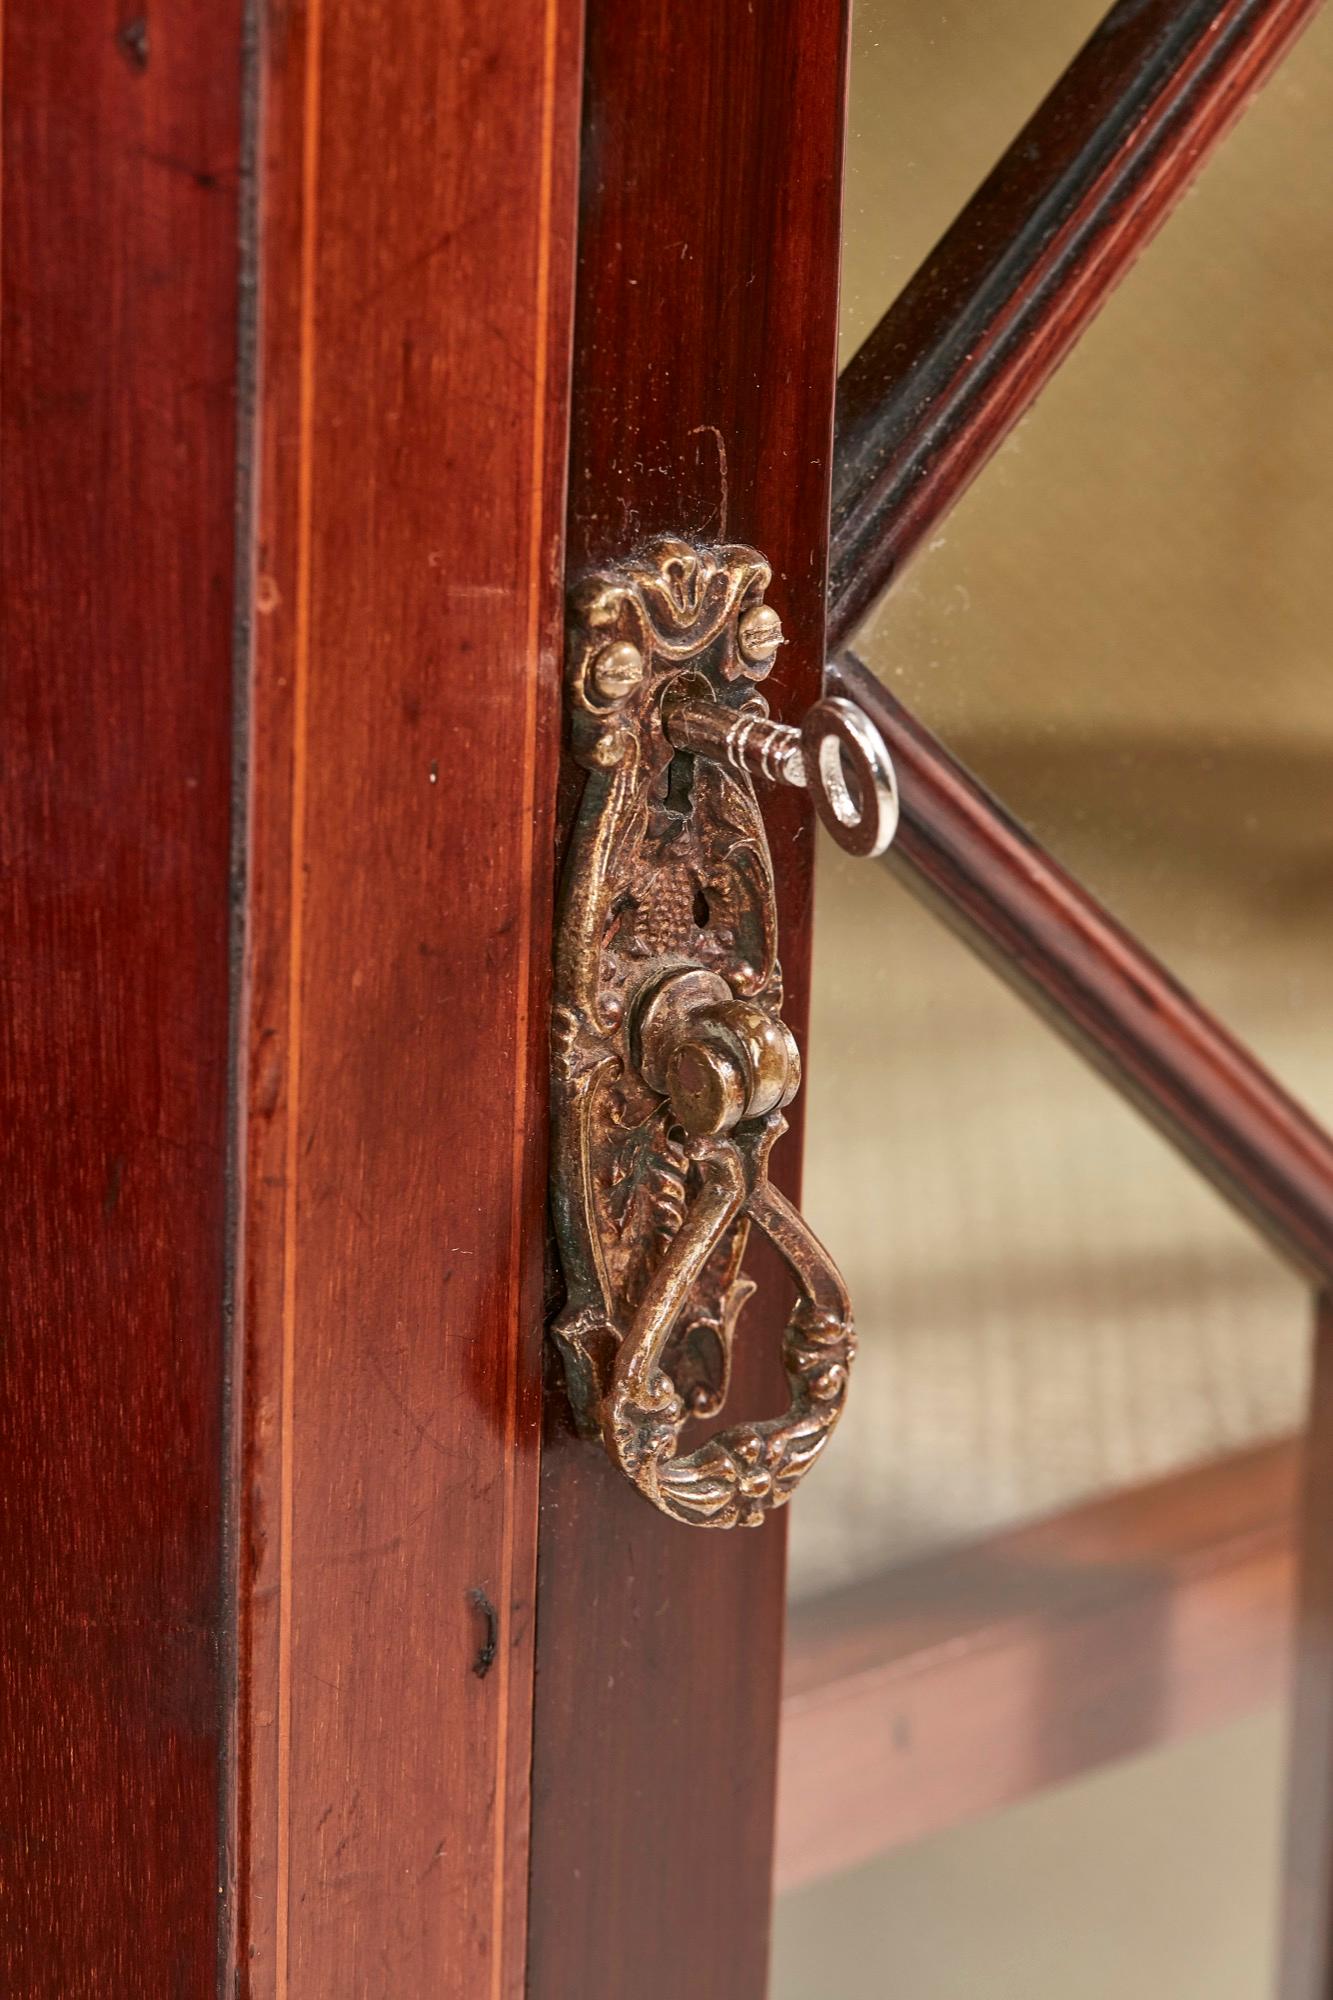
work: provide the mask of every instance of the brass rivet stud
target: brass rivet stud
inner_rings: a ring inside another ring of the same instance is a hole
[[[603,699],[614,700],[627,695],[643,680],[644,662],[640,649],[628,640],[618,640],[604,647],[591,662],[590,676],[598,693]]]
[[[770,664],[783,642],[783,633],[779,614],[768,604],[758,604],[746,612],[739,622],[737,633],[741,654],[748,663],[756,666]]]

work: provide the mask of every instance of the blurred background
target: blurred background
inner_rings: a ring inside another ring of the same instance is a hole
[[[1333,13],[1324,13],[1281,68],[1020,427],[857,640],[872,668],[1325,1123],[1333,1117],[1333,697],[1326,658],[1333,619],[1333,219],[1329,202]],[[1311,1319],[1306,1289],[1092,1073],[883,872],[824,846],[819,865],[805,1209],[847,1273],[863,1344],[840,1438],[791,1511],[791,1592],[802,1603],[903,1561],[1300,1427]],[[1270,1988],[1283,1718],[1271,1713],[1110,1769],[783,1898],[778,1911],[775,2000],[922,2000],[983,1993],[990,1999],[1259,2000]],[[844,358],[853,352],[1105,11],[1087,0],[857,0],[841,303]]]

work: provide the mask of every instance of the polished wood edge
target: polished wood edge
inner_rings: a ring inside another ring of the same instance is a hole
[[[894,1569],[870,1581],[796,1606],[789,1621],[780,1766],[776,1881],[785,1891],[1019,1800],[1053,1783],[1243,1715],[1281,1694],[1286,1679],[1301,1443],[1292,1438],[1249,1450]]]
[[[1315,1302],[1315,1359],[1303,1488],[1300,1497],[1300,1577],[1293,1650],[1292,1711],[1288,1757],[1283,1898],[1280,1926],[1280,2000],[1326,2000],[1333,1991],[1333,1298],[1326,1293]]]
[[[1333,1139],[1205,1009],[1002,806],[852,653],[845,653],[831,671],[830,686],[860,704],[887,741],[900,779],[902,818],[886,863],[1138,1108],[1286,1258],[1318,1283],[1333,1278]]]
[[[1320,4],[1315,0],[1119,0],[846,369],[839,386],[831,556],[829,645],[840,646],[914,551],[927,539],[1022,415]]]

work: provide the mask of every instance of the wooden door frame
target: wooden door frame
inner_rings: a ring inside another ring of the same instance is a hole
[[[147,20],[68,0],[87,39],[63,42],[64,18],[13,0],[5,12],[10,122],[6,266],[30,319],[6,376],[31,519],[11,542],[12,578],[46,617],[23,628],[33,758],[48,755],[45,790],[9,793],[21,846],[38,839],[54,877],[126,845],[135,865],[186,852],[160,939],[127,920],[108,948],[95,909],[62,939],[126,1037],[114,1070],[93,1038],[72,1054],[41,940],[14,928],[34,989],[13,1060],[31,1081],[12,1137],[62,1199],[62,1176],[130,1218],[153,1267],[96,1252],[93,1285],[66,1311],[52,1242],[23,1244],[33,1347],[75,1375],[73,1403],[30,1395],[8,1495],[17,1549],[38,1548],[56,1633],[72,1634],[61,1668],[10,1653],[38,1766],[5,1766],[14,1793],[37,1786],[40,1847],[11,1886],[34,1952],[31,1982],[201,1987],[211,1962],[255,2000],[394,1977],[396,1989],[522,1991],[545,1194],[544,1074],[563,574],[562,524],[582,16],[576,0],[510,0],[481,27],[457,10],[398,0],[389,37],[379,9],[306,0],[250,13],[167,0]],[[619,551],[652,527],[750,535],[774,557],[790,645],[776,691],[797,714],[820,686],[845,28],[841,5],[789,2],[760,22],[717,5],[686,41],[636,37],[603,5],[592,20],[593,105],[631,165],[635,94],[654,119],[637,198],[697,234],[585,245],[585,279],[621,300],[631,345],[599,350],[586,314],[576,562]],[[664,1560],[682,1622],[666,1655],[645,1625],[636,1660],[610,1593],[621,1514],[652,1543],[666,1529],[586,1448],[551,1447],[545,1596],[551,1656],[588,1657],[587,1600],[566,1592],[577,1566],[601,1576],[612,1649],[645,1681],[597,1704],[608,1739],[655,1747],[659,1796],[569,1772],[603,1846],[640,1857],[603,1951],[615,1991],[636,1909],[679,1941],[643,1839],[695,1841],[694,1900],[734,1991],[760,1990],[765,1950],[782,1599],[782,1535],[716,1544],[674,1526]],[[153,411],[162,436],[147,479],[98,523],[41,502],[74,473],[113,493],[123,470],[98,444]],[[795,799],[774,820],[796,1020],[808,956],[808,821]],[[186,1042],[147,1155],[114,1150],[167,1018]],[[113,1694],[84,1736],[99,1752],[81,1794],[61,1794],[62,1718],[72,1685]],[[139,769],[95,761],[110,686],[151,705]],[[106,1898],[98,1797],[130,1801],[143,1865]],[[546,1793],[536,1815],[537,1870],[579,1937],[598,1925],[558,1884],[569,1850]],[[134,1648],[95,1612],[117,1538],[135,1547]],[[47,717],[92,747],[80,813],[62,813]],[[98,1516],[82,1569],[40,1527],[35,1501]],[[636,255],[682,314],[672,383],[659,306],[632,297]],[[539,1719],[538,1780],[558,1784],[570,1717],[548,1703]],[[154,1281],[189,1265],[188,1337]],[[57,1130],[50,1087],[63,1062],[83,1120]],[[62,167],[56,104],[85,119],[86,147]],[[722,191],[682,149],[691,128],[735,180]],[[689,1756],[712,1766],[719,1799],[701,1819]],[[189,466],[174,455],[180,406],[199,422]],[[139,778],[173,803],[126,821]],[[163,1003],[204,952],[192,1009]],[[184,1509],[183,1582],[160,1567]],[[170,282],[182,247],[196,260],[194,290]],[[638,402],[625,394],[624,358],[638,349]],[[535,1895],[536,1930],[551,1934],[553,1902]],[[127,1656],[142,1686],[114,1694]],[[69,266],[42,258],[74,232]]]
[[[242,1018],[241,1355],[237,1384],[239,1678],[236,1950],[250,2000],[455,1991],[518,2000],[524,1979],[546,1155],[546,1053],[563,615],[563,533],[582,20],[578,0],[515,0],[484,10],[398,0],[388,34],[382,8],[300,0],[267,18],[258,60],[258,387],[250,647],[246,976]]]
[[[567,554],[571,579],[659,533],[755,545],[774,565],[769,596],[788,638],[767,688],[776,714],[796,721],[822,692],[847,32],[845,0],[782,0],[751,10],[716,4],[652,17],[614,0],[589,0]],[[785,1571],[785,1526],[779,1514],[754,1535],[688,1529],[648,1508],[599,1449],[575,1437],[553,1376],[543,1444],[534,1740],[530,1994],[533,2000],[612,1994],[761,1996],[766,1986]],[[766,795],[765,816],[777,871],[787,1020],[804,1040],[811,928],[813,823],[803,794]],[[729,1408],[768,1409],[785,1306],[781,1277],[754,1259],[766,1289],[746,1310]],[[800,1115],[775,1155],[775,1175],[790,1195],[799,1192]]]
[[[5,0],[3,252],[7,752],[0,806],[11,883],[0,909],[6,972],[6,1444],[0,1482],[6,1592],[0,1984],[16,2000],[132,1995],[522,1994],[545,1197],[545,1054],[563,590],[562,541],[582,23],[578,0],[276,4]]]
[[[3,1509],[11,1728],[0,1751],[0,1799],[23,1834],[0,1858],[0,1974],[17,1996],[214,1990],[255,2000],[362,1993],[760,1995],[766,1974],[784,1581],[781,1518],[756,1536],[710,1535],[658,1518],[569,1427],[552,1378],[542,1438],[546,1067],[565,571],[575,575],[662,531],[760,546],[790,643],[770,684],[778,713],[796,720],[823,685],[846,0],[658,11],[583,0],[508,0],[486,11],[370,0],[157,0],[150,17],[96,0],[6,0],[1,416],[11,491],[3,533],[14,754],[0,777],[0,823],[24,893],[3,902],[10,1175]],[[897,436],[879,422],[868,362],[843,407],[914,488],[912,509],[885,504],[882,478],[840,493],[835,636],[982,463],[1313,4],[1308,0],[1134,0],[1115,31],[1170,40],[1145,116],[1102,131],[1055,238],[1027,231],[1023,317],[944,246],[875,350],[893,359],[905,324],[975,308],[967,350]],[[1284,2000],[1329,1992],[1329,1316],[1323,1304],[1309,1485]],[[1228,1063],[1201,1148],[1284,1246],[1327,1278],[1331,1175],[1279,1102]],[[1001,912],[1003,827],[907,724],[926,801],[903,855],[924,879],[957,861],[977,933],[1033,919],[1031,850]],[[811,821],[792,792],[771,801],[790,1021],[803,1039],[811,925]],[[774,1286],[748,1313],[735,1394],[761,1407],[778,1318]],[[1020,164],[978,197],[1032,218],[1052,194]],[[1068,1020],[1091,1047],[1103,990],[1084,981]],[[1051,1005],[1068,989],[1056,936],[1034,978]],[[1084,943],[1102,916],[1047,870]],[[1146,1040],[1109,1001],[1126,1076]],[[1177,1117],[1169,1063],[1152,1082],[1164,1126]],[[798,1121],[777,1173],[796,1192]]]

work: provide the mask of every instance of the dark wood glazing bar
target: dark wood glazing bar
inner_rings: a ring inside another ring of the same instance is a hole
[[[831,671],[831,691],[853,698],[879,727],[893,755],[902,793],[902,821],[887,862],[1129,1098],[1284,1255],[1319,1283],[1333,1278],[1333,1141],[1244,1048],[1189,995],[1135,938],[1059,865],[853,655],[845,654]]]

